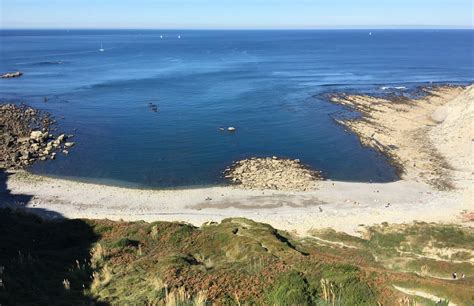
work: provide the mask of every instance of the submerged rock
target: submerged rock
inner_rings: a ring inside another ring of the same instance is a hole
[[[148,105],[149,108],[151,112],[158,112],[158,106],[155,104],[150,102]]]

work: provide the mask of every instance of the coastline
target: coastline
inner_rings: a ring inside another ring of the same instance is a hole
[[[355,235],[361,225],[365,226],[384,222],[395,223],[407,223],[415,221],[453,223],[462,224],[461,212],[473,210],[468,198],[472,195],[472,173],[466,175],[465,171],[452,171],[446,167],[434,174],[444,178],[448,176],[458,182],[459,172],[463,172],[463,184],[454,188],[438,188],[420,171],[416,172],[409,166],[411,161],[402,158],[398,150],[387,151],[387,143],[369,141],[373,128],[389,117],[412,114],[428,133],[443,125],[445,121],[435,122],[431,119],[432,115],[450,103],[467,90],[462,90],[458,87],[444,88],[444,94],[433,92],[425,99],[405,101],[399,105],[408,109],[401,111],[388,112],[386,106],[378,100],[376,105],[383,105],[383,109],[370,107],[361,113],[372,115],[371,120],[351,120],[350,124],[364,124],[367,129],[359,129],[351,125],[347,127],[359,136],[362,143],[377,149],[377,143],[382,143],[381,151],[398,159],[406,171],[401,180],[389,183],[361,183],[330,181],[318,181],[316,190],[301,192],[266,190],[246,190],[233,186],[223,186],[185,189],[150,190],[108,186],[40,176],[21,171],[14,174],[8,174],[4,206],[20,207],[46,217],[53,218],[59,215],[69,218],[109,219],[131,221],[180,221],[200,225],[207,222],[217,222],[229,217],[243,217],[270,224],[276,228],[290,231],[298,235],[305,235],[308,230],[329,227]],[[446,160],[450,161],[455,157],[449,156],[449,151],[453,151],[455,144],[443,150],[442,145],[449,133],[444,138],[430,137],[433,144]],[[372,97],[358,96],[344,101],[347,108],[374,101]],[[381,135],[387,135],[386,142],[403,141],[406,134],[382,131]],[[424,100],[429,107],[414,107]],[[469,154],[454,166],[465,164]],[[426,158],[425,154],[412,154],[419,159]],[[350,105],[347,101],[357,101],[357,105]],[[437,164],[440,160],[434,160],[431,164]],[[442,135],[441,131],[436,131],[436,135]],[[450,133],[456,133],[456,126]],[[457,121],[454,113],[452,121]],[[430,97],[437,99],[435,104]]]
[[[343,127],[358,137],[362,146],[369,147],[387,156],[391,163],[397,170],[401,179],[418,181],[422,181],[438,189],[445,190],[454,188],[449,170],[449,164],[445,157],[439,153],[437,146],[433,143],[429,134],[437,119],[433,118],[438,109],[443,107],[447,102],[461,95],[466,89],[461,86],[445,86],[430,88],[421,88],[427,94],[420,98],[408,99],[404,97],[375,97],[363,95],[333,95],[330,100],[335,103],[359,112],[362,116],[356,119],[336,120]]]
[[[229,186],[201,188],[184,190],[141,190],[107,186],[40,177],[22,171],[8,178],[7,187],[10,191],[12,199],[19,195],[27,195],[32,197],[27,203],[10,203],[16,205],[26,204],[25,209],[48,218],[55,217],[58,213],[68,218],[108,219],[130,221],[182,221],[197,225],[209,222],[217,222],[229,217],[245,217],[260,222],[268,223],[277,228],[293,232],[298,235],[305,235],[308,230],[331,227],[337,230],[355,234],[361,224],[368,225],[385,222],[394,223],[401,223],[414,221],[459,223],[461,211],[470,207],[460,201],[459,195],[451,192],[436,191],[425,184],[406,181],[399,181],[391,183],[359,183],[324,181],[318,183],[318,190],[307,192],[299,192],[244,190]],[[49,216],[48,211],[56,212]]]

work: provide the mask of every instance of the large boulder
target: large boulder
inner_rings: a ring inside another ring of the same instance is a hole
[[[56,140],[57,143],[61,143],[61,142],[65,141],[66,137],[66,135],[64,134],[62,134],[58,136]]]
[[[37,142],[41,142],[43,137],[43,133],[40,131],[32,131],[30,135],[30,139]]]

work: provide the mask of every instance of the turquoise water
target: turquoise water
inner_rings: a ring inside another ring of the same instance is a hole
[[[394,170],[381,155],[360,145],[356,137],[344,131],[332,118],[339,116],[354,116],[351,112],[328,102],[325,94],[335,92],[364,92],[374,94],[411,94],[418,86],[433,83],[463,84],[474,81],[474,30],[380,31],[320,31],[88,31],[4,31],[0,32],[1,71],[23,71],[24,77],[0,81],[0,101],[23,102],[50,112],[55,116],[61,129],[73,135],[77,145],[68,156],[60,155],[57,160],[37,163],[31,170],[37,173],[137,187],[172,187],[221,183],[221,172],[235,160],[251,156],[282,156],[300,159],[309,166],[322,170],[325,176],[331,179],[351,181],[390,181],[396,179]],[[218,127],[236,126],[236,133],[221,132]],[[98,51],[102,44],[105,52]],[[156,113],[149,103],[156,106]]]

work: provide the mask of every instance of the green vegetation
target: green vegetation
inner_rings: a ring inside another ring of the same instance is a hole
[[[98,238],[91,227],[82,220],[70,220],[63,222],[45,222],[37,217],[3,210],[0,214],[0,279],[2,280],[0,288],[0,304],[5,305],[17,304],[21,305],[32,304],[50,305],[62,301],[67,301],[71,304],[79,304],[93,300],[84,294],[84,288],[89,288],[92,269],[89,263],[89,251]]]
[[[427,292],[462,305],[469,305],[474,300],[472,259],[473,235],[472,229],[446,225],[416,224],[404,226],[382,225],[368,228],[362,239],[330,230],[315,231],[312,238],[299,239],[268,225],[241,218],[227,219],[218,224],[207,224],[199,228],[187,224],[166,222],[114,222],[106,220],[70,220],[44,221],[34,216],[1,209],[0,214],[0,304],[102,304],[209,305],[213,303],[231,305],[255,304],[278,305],[412,305],[431,305],[431,301],[415,296],[408,297],[392,286]],[[456,281],[436,278],[432,276],[445,273],[455,268],[460,273],[466,273],[467,278]]]
[[[267,295],[267,300],[269,304],[273,305],[277,304],[292,305],[306,305],[312,302],[312,298],[313,296],[310,290],[307,280],[299,273],[295,271],[290,271],[292,272],[282,274],[277,280],[270,292]]]
[[[392,283],[407,288],[423,291],[457,303],[461,305],[469,305],[474,304],[474,228],[451,225],[416,222],[412,224],[396,225],[383,224],[366,228],[362,233],[363,239],[334,231],[329,229],[313,231],[314,243],[326,246],[322,251],[326,253],[334,253],[337,248],[342,252],[353,258],[354,262],[366,262],[370,260],[375,260],[371,266],[405,273],[412,273],[419,276],[411,279],[395,277]],[[465,279],[452,280],[452,272],[457,272],[458,276],[466,275]]]

